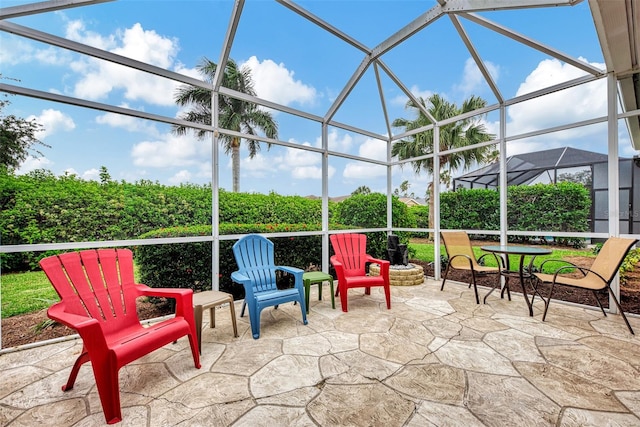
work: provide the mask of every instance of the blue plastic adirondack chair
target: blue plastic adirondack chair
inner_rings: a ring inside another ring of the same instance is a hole
[[[274,244],[263,236],[253,234],[242,237],[233,246],[234,256],[239,269],[231,274],[231,278],[235,282],[243,285],[245,290],[245,300],[240,316],[244,316],[245,308],[248,304],[251,328],[254,340],[260,337],[260,314],[265,307],[274,306],[288,302],[295,301],[299,303],[301,309],[303,324],[307,324],[303,282],[303,270],[297,268],[285,266],[274,266]],[[276,285],[276,270],[284,271],[293,275],[295,287],[289,289],[279,290]]]

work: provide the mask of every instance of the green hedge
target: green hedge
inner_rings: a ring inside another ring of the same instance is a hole
[[[147,245],[135,247],[135,259],[138,266],[141,282],[153,287],[191,288],[195,291],[210,290],[212,286],[212,242],[197,243]],[[275,265],[286,265],[308,270],[313,265],[320,266],[322,262],[322,245],[321,236],[304,236],[300,237],[270,238],[274,245]],[[321,230],[320,224],[220,224],[220,235],[259,233],[290,232],[316,230]],[[241,285],[233,284],[229,275],[238,268],[231,248],[237,240],[221,240],[219,255],[220,270],[219,277],[220,289],[232,293],[236,299],[244,298],[244,291]],[[167,228],[146,233],[140,238],[160,238],[211,235],[212,231],[211,226],[195,226]]]
[[[167,227],[194,226],[211,223],[211,209],[212,197],[210,185],[191,185],[167,186],[144,180],[133,183],[109,181],[101,182],[83,180],[74,175],[56,177],[50,171],[39,170],[20,176],[0,172],[0,240],[7,245],[133,239],[147,232]],[[251,223],[319,223],[321,219],[321,201],[297,196],[281,196],[274,193],[268,195],[241,193],[230,193],[220,189],[220,222]],[[45,254],[18,253],[1,255],[2,267],[4,272],[35,270],[38,262]],[[329,215],[333,215],[335,203],[330,203]]]
[[[337,205],[335,218],[338,223],[351,228],[387,228],[387,195],[380,193],[371,193],[369,194],[355,194]],[[416,228],[416,219],[409,211],[406,205],[393,195],[392,200],[392,226],[400,228]],[[367,250],[369,254],[375,257],[386,259],[387,251],[387,233],[376,232],[367,234]],[[412,233],[407,232],[397,232],[401,243],[407,244]]]
[[[145,180],[134,183],[118,182],[107,179],[102,182],[85,181],[72,174],[58,177],[47,171],[38,170],[21,176],[0,172],[0,239],[4,245],[135,239],[153,230],[174,227],[188,227],[211,223],[211,185],[166,186]],[[579,184],[563,183],[556,185],[517,186],[508,188],[509,229],[517,230],[586,231],[590,204],[588,191]],[[251,224],[320,224],[322,216],[321,200],[294,196],[230,193],[220,189],[220,223]],[[491,190],[459,190],[441,194],[442,227],[450,229],[499,229],[499,193]],[[339,203],[329,202],[330,223],[350,228],[386,228],[387,195],[380,193],[355,195]],[[428,207],[409,209],[394,196],[392,227],[411,228],[426,226]],[[36,270],[39,259],[50,253],[18,253],[1,255],[3,272]],[[380,258],[386,255],[386,233],[368,233],[371,254]],[[401,242],[406,243],[411,233],[399,232]]]
[[[474,229],[499,230],[499,194],[496,190],[473,189],[460,189],[454,192],[448,192],[440,194],[441,227],[445,229]]]
[[[588,221],[591,203],[588,189],[579,183],[563,182],[555,185],[544,184],[511,186],[507,189],[507,218],[509,230],[528,231],[584,232],[589,230]],[[441,225],[442,229],[499,230],[499,194],[496,190],[474,189],[460,189],[454,192],[441,193],[440,199]],[[584,240],[579,238],[559,238],[559,243],[580,246]],[[420,216],[424,221],[428,221],[428,208]],[[528,240],[528,237],[513,237],[509,240]]]

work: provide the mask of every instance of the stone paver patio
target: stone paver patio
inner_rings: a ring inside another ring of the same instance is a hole
[[[233,338],[227,307],[221,307],[216,317],[216,328],[203,330],[202,369],[195,370],[186,339],[160,349],[119,371],[124,426],[577,426],[640,426],[640,339],[631,335],[619,315],[604,316],[598,311],[552,303],[546,322],[541,322],[541,302],[537,302],[531,319],[521,295],[514,294],[511,302],[491,296],[486,305],[475,305],[473,293],[466,285],[451,283],[441,293],[439,281],[426,280],[424,285],[392,287],[392,309],[386,311],[383,294],[374,290],[371,296],[364,296],[362,290],[350,290],[348,314],[331,308],[330,300],[317,301],[317,287],[313,287],[308,326],[301,325],[299,307],[288,304],[262,312],[262,338],[253,341],[247,317],[237,319],[241,338]],[[65,393],[60,390],[82,345],[75,340],[0,355],[0,426],[97,426],[105,423],[90,366],[82,366],[74,389]],[[632,317],[631,324],[640,334],[640,319]]]

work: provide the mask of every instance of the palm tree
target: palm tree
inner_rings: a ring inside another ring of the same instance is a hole
[[[267,138],[277,138],[278,134],[277,125],[270,112],[260,109],[256,104],[225,95],[219,95],[219,124],[220,129],[226,129],[251,135],[257,135],[257,131],[262,131]],[[181,106],[192,106],[192,109],[180,117],[185,120],[210,125],[212,117],[211,104],[211,90],[190,86],[182,86],[177,91],[175,97],[176,103]],[[226,88],[254,96],[256,95],[253,85],[250,68],[246,67],[239,69],[234,61],[229,59],[226,65],[222,85]],[[240,188],[239,182],[240,176],[240,151],[241,141],[239,137],[221,134],[220,139],[226,154],[232,153],[233,192],[238,192]],[[218,65],[205,57],[197,68],[207,81],[212,82]],[[245,139],[249,152],[249,157],[253,158],[260,150],[260,142],[252,139]],[[190,128],[176,125],[173,130],[177,135],[184,135]],[[198,138],[202,139],[207,136],[207,130],[194,130]]]
[[[495,139],[494,135],[487,133],[486,129],[479,116],[475,116],[451,123],[440,127],[439,140],[439,152],[473,145]],[[417,100],[426,111],[437,121],[441,121],[485,107],[486,101],[476,96],[472,96],[463,102],[460,108],[435,93],[426,100],[419,96]],[[485,162],[486,157],[493,149],[489,146],[485,146],[447,154],[439,157],[439,163],[441,175],[438,179],[438,184],[450,177],[451,171],[461,168],[466,169],[474,163],[481,164]],[[401,160],[432,154],[434,143],[434,130],[430,129],[413,135],[394,144],[392,148],[392,155],[397,157]],[[415,111],[417,116],[414,120],[399,118],[393,121],[392,127],[402,127],[407,132],[432,124],[429,117],[410,99],[406,105],[406,109]],[[411,161],[411,163],[416,175],[423,171],[433,174],[433,158]],[[433,229],[433,197],[434,177],[427,189],[429,201],[429,227]]]

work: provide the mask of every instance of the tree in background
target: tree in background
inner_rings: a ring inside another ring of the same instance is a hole
[[[219,95],[219,128],[252,135],[257,135],[257,131],[262,131],[266,137],[274,139],[278,137],[277,124],[270,113],[262,109],[256,104],[225,95]],[[181,86],[175,94],[175,102],[181,106],[189,106],[193,108],[180,117],[185,120],[208,125],[212,124],[212,113],[211,109],[212,95],[211,91],[203,88],[190,86]],[[246,67],[239,69],[234,61],[229,59],[226,65],[223,78],[222,86],[252,96],[256,95],[253,85],[250,68]],[[220,139],[226,154],[231,153],[232,161],[233,191],[237,193],[240,189],[240,155],[241,137],[221,134]],[[216,64],[205,57],[197,68],[207,82],[212,82],[217,68]],[[261,150],[259,141],[251,139],[245,139],[251,159]],[[185,134],[189,128],[185,126],[174,126],[174,132],[179,135]],[[209,133],[205,130],[193,129],[199,139],[204,139]]]
[[[418,97],[421,108],[410,99],[405,107],[414,114],[415,118],[411,119],[400,118],[393,120],[392,127],[403,128],[407,132],[433,124],[423,110],[427,111],[436,121],[440,122],[485,107],[486,101],[476,96],[472,96],[463,102],[461,108],[449,102],[439,95],[435,94],[426,99]],[[487,133],[486,129],[481,120],[484,116],[473,116],[440,126],[439,141],[439,152],[460,148],[467,147],[494,139],[494,135]],[[487,157],[492,151],[492,146],[482,146],[439,156],[439,163],[441,174],[438,178],[438,185],[450,178],[452,170],[467,169],[472,165],[485,163]],[[430,129],[410,136],[395,143],[392,148],[392,156],[397,156],[400,160],[409,159],[434,153],[434,130]],[[433,176],[433,157],[411,161],[415,173],[427,172]],[[429,204],[429,227],[433,229],[433,195],[434,177],[427,189]]]
[[[415,194],[413,192],[409,193],[409,188],[410,190],[411,185],[408,180],[406,180],[401,183],[399,187],[394,190],[393,194],[398,197],[402,197],[415,198]]]
[[[371,193],[371,189],[367,186],[362,185],[355,189],[351,194],[353,197],[353,195],[362,194],[369,194]]]
[[[34,134],[43,129],[42,125],[38,124],[34,119],[28,120],[12,115],[5,115],[4,110],[10,103],[5,94],[3,99],[0,99],[0,168],[8,171],[12,171],[18,168],[22,162],[26,160],[29,155],[36,157],[43,156],[37,147],[45,147],[49,148],[50,146],[37,139]]]

